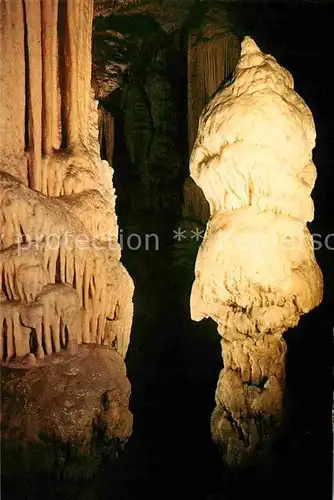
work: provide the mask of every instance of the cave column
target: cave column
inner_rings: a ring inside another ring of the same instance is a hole
[[[14,363],[28,355],[30,362],[66,348],[70,352],[82,342],[115,346],[118,340],[124,357],[131,329],[133,282],[120,262],[121,250],[116,240],[118,232],[112,167],[106,162],[101,160],[98,139],[98,113],[91,86],[91,54],[93,11],[93,0],[8,0],[0,3],[1,65],[2,77],[0,81],[2,93],[0,103],[4,126],[0,149],[2,162],[0,174],[0,245],[1,333],[3,345],[1,362]],[[118,294],[123,297],[116,329],[113,323]],[[36,342],[29,343],[29,330],[36,338]],[[112,132],[112,121],[108,121],[107,134]],[[29,161],[28,172],[25,165],[27,157]],[[107,320],[112,326],[107,328]]]

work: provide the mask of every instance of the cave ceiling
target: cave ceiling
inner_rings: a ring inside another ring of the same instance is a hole
[[[194,6],[204,4],[203,0],[118,0],[95,0],[94,5],[94,13],[95,17],[102,16],[109,16],[116,13],[129,15],[138,14],[144,14],[153,17],[161,26],[164,30],[168,33],[180,28],[188,17],[191,10]]]
[[[124,80],[133,69],[137,75],[145,73],[148,63],[161,48],[165,52],[167,45],[174,45],[177,51],[181,50],[182,44],[182,37],[189,27],[202,27],[204,18],[211,23],[219,27],[219,31],[231,30],[231,18],[226,10],[226,3],[218,1],[184,0],[95,0],[94,6],[93,47],[93,83],[96,98],[102,100],[109,98],[116,89],[124,89]],[[203,30],[202,36],[206,36]]]

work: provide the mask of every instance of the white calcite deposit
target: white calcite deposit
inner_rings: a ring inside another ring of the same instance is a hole
[[[204,238],[197,257],[194,282],[191,295],[191,316],[196,321],[209,317],[216,321],[222,338],[224,369],[220,376],[216,394],[217,406],[212,417],[212,431],[216,441],[224,441],[231,455],[238,455],[237,449],[253,449],[259,438],[259,432],[254,422],[257,415],[274,416],[279,414],[284,377],[285,343],[281,336],[287,328],[296,326],[300,317],[318,305],[322,301],[323,285],[322,274],[315,259],[312,238],[306,225],[315,216],[311,194],[316,178],[316,169],[311,157],[316,137],[313,115],[302,98],[295,92],[293,78],[271,55],[263,54],[251,37],[244,37],[241,54],[230,84],[215,94],[202,113],[190,165],[191,176],[203,192],[210,205],[210,217]]]

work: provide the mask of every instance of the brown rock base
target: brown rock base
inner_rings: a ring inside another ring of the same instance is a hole
[[[64,352],[52,355],[31,367],[22,364],[20,368],[2,368],[2,476],[6,484],[16,478],[25,479],[33,483],[40,477],[48,478],[57,475],[67,478],[93,477],[104,455],[116,458],[131,434],[133,419],[129,408],[130,384],[126,376],[126,369],[123,359],[117,352],[105,347],[89,345],[82,345],[74,356]]]

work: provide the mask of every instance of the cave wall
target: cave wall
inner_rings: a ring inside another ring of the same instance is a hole
[[[27,183],[27,159],[25,155],[25,81],[25,34],[24,23],[25,21],[22,2],[18,0],[8,2],[1,2],[0,32],[1,36],[0,51],[1,62],[0,71],[0,90],[1,100],[0,105],[1,115],[0,128],[1,140],[0,144],[1,160],[2,169],[10,172],[24,183]],[[16,66],[22,70],[15,71]]]
[[[115,125],[115,121],[113,115],[109,112],[105,110],[102,106],[99,106],[98,111],[98,121],[99,135],[100,151],[104,153],[105,158],[112,167],[113,164],[114,145]]]
[[[146,208],[156,211],[162,206],[174,212],[182,199],[176,184],[184,178],[186,164],[195,140],[200,114],[208,101],[233,70],[240,52],[240,42],[224,10],[211,7],[198,13],[201,22],[195,28],[187,17],[179,15],[178,23],[173,17],[171,32],[166,31],[166,27],[153,2],[146,13],[140,5],[134,10],[124,7],[124,14],[115,13],[111,16],[100,16],[95,21],[93,35],[93,77],[96,96],[104,102],[110,101],[117,88],[122,90],[122,107],[126,148],[131,162],[134,181],[133,187],[140,195],[134,201],[134,209]],[[184,185],[182,214],[184,218],[205,222],[210,214],[204,195],[189,176]],[[187,140],[181,125],[187,114],[189,154],[180,143]],[[179,97],[184,91],[184,105]],[[184,75],[181,68],[184,64],[187,68]],[[181,18],[183,24],[179,26]]]
[[[10,363],[29,355],[31,360],[60,351],[64,348],[73,350],[81,343],[103,344],[115,348],[125,357],[128,346],[132,320],[133,282],[120,261],[120,247],[117,241],[118,231],[111,166],[100,158],[97,103],[93,98],[91,87],[91,50],[93,11],[93,0],[84,0],[80,2],[49,0],[39,2],[8,0],[1,2],[1,53],[0,102],[1,124],[0,218],[2,234],[0,256],[1,302],[0,312],[2,360]]]
[[[239,58],[240,50],[240,42],[234,33],[229,21],[223,10],[209,9],[204,18],[200,27],[190,29],[188,33],[187,65],[188,85],[188,135],[189,155],[191,155],[197,134],[200,116],[205,106],[215,93],[221,84],[225,82],[231,75]],[[185,180],[183,192],[184,202],[182,212],[184,218],[195,219],[205,223],[209,217],[209,206],[202,191],[190,177]]]
[[[123,152],[118,152],[119,164],[114,167],[119,171],[123,170],[127,157],[131,165],[126,185],[122,186],[122,197],[128,189],[132,192],[127,194],[127,204],[131,203],[132,211],[151,210],[157,213],[166,210],[173,212],[178,210],[181,195],[179,187],[180,166],[183,159],[180,144],[180,128],[181,116],[176,96],[179,91],[176,87],[175,76],[179,69],[181,57],[173,34],[167,34],[157,22],[149,15],[135,14],[119,15],[115,14],[110,17],[95,19],[93,34],[93,77],[95,94],[101,101],[101,116],[114,118],[114,127],[122,126],[124,135]],[[100,128],[100,138],[110,152],[113,146],[106,144],[114,139],[107,137],[107,128]],[[118,120],[115,115],[122,116],[122,120]]]
[[[301,316],[319,305],[323,297],[323,276],[315,258],[313,240],[306,224],[314,219],[314,205],[311,196],[317,173],[312,158],[316,138],[315,125],[311,111],[294,89],[294,81],[289,71],[279,65],[274,57],[261,51],[252,38],[246,36],[242,43],[242,52],[230,84],[219,90],[202,112],[198,133],[192,155],[190,169],[192,178],[202,188],[210,207],[210,217],[203,240],[197,256],[194,281],[191,294],[191,316],[197,321],[210,317],[216,322],[221,336],[224,368],[221,372],[216,391],[216,405],[211,422],[213,438],[226,454],[226,460],[235,464],[247,459],[263,448],[282,416],[286,345],[282,336],[286,330],[297,326]]]
[[[188,48],[187,52],[188,74],[188,133],[189,153],[191,153],[197,134],[199,118],[205,106],[221,84],[232,74],[238,60],[240,53],[240,42],[237,37],[233,32],[223,14],[219,20],[211,17],[209,11],[204,19],[201,27],[190,29],[188,33]]]

